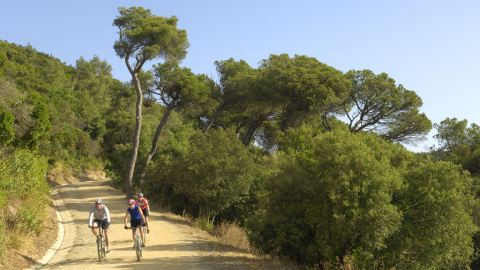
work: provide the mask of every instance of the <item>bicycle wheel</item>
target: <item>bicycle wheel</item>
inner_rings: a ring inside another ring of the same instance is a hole
[[[101,239],[102,247],[102,256],[105,257],[106,257],[106,241],[105,236],[102,235]]]
[[[97,238],[97,249],[99,261],[102,261],[103,252],[102,251],[102,242],[100,238]]]
[[[146,226],[143,226],[142,230],[143,228],[144,242],[145,244],[147,241],[147,230]]]
[[[140,261],[141,253],[141,240],[139,236],[137,236],[135,244],[136,246],[136,252],[137,260]]]

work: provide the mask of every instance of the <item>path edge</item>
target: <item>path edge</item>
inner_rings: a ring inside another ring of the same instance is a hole
[[[64,185],[60,185],[52,188],[52,196],[54,199],[53,205],[54,204],[57,217],[58,229],[57,238],[53,245],[49,249],[42,258],[43,259],[38,260],[32,264],[28,270],[38,269],[42,267],[48,263],[53,257],[59,249],[63,241],[64,236],[65,232],[64,231],[63,220],[59,211],[59,204],[56,202],[61,200],[61,197],[57,189]],[[53,194],[54,191],[57,194]]]

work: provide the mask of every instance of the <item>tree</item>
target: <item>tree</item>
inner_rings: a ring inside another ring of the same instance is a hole
[[[385,73],[375,75],[372,71],[368,70],[359,71],[351,70],[345,76],[353,82],[347,102],[344,105],[344,111],[349,123],[350,131],[356,133],[363,131],[374,131],[385,139],[400,142],[412,142],[424,138],[428,133],[432,127],[431,121],[423,113],[419,113],[419,109],[423,104],[421,98],[417,96],[415,92],[404,88],[401,84],[397,86],[394,80]]]
[[[76,61],[75,78],[74,94],[77,99],[81,101],[76,104],[76,110],[83,121],[81,129],[88,133],[93,140],[102,140],[106,132],[105,123],[103,116],[111,105],[112,94],[113,90],[114,80],[111,74],[112,67],[105,61],[101,61],[98,56],[94,56],[90,61],[86,61],[83,57]]]
[[[219,84],[217,88],[213,88],[218,91],[212,91],[212,99],[217,100],[217,105],[215,111],[206,117],[208,119],[203,129],[203,133],[207,133],[218,119],[223,116],[229,118],[226,114],[230,114],[230,117],[237,112],[243,110],[246,105],[246,99],[248,91],[248,86],[245,80],[245,76],[250,76],[256,71],[247,64],[244,60],[236,61],[232,58],[229,59],[222,61],[216,61],[215,64],[217,72],[219,76]]]
[[[133,193],[132,183],[135,164],[137,158],[142,118],[142,103],[143,95],[138,74],[146,62],[158,58],[162,58],[169,62],[177,62],[183,59],[186,55],[189,44],[187,40],[187,35],[185,30],[177,29],[177,23],[178,19],[174,16],[168,18],[152,15],[150,10],[139,7],[131,7],[128,9],[120,6],[119,11],[120,15],[114,20],[113,25],[118,27],[119,31],[119,39],[115,41],[114,48],[116,53],[120,58],[124,59],[127,67],[132,77],[132,81],[135,87],[137,96],[136,107],[136,115],[135,134],[133,139],[132,150],[126,180],[127,197],[131,197]],[[132,65],[129,61],[133,61]]]
[[[473,221],[474,207],[478,207],[478,201],[474,201],[472,194],[472,180],[467,172],[463,171],[461,167],[450,162],[439,161],[435,163],[429,160],[410,159],[406,161],[402,176],[404,184],[401,190],[395,194],[392,202],[402,214],[402,220],[400,228],[387,242],[388,248],[377,255],[385,257],[385,266],[396,267],[400,269],[467,269],[474,255],[472,236],[478,230]]]
[[[7,57],[4,51],[2,51],[4,50],[0,51],[0,78],[3,77],[3,67],[7,59]]]
[[[147,155],[145,159],[144,167],[141,179],[145,177],[145,172],[149,163],[156,151],[158,146],[158,138],[170,115],[173,110],[183,110],[188,108],[186,107],[198,107],[202,102],[208,98],[210,87],[212,84],[210,79],[204,75],[195,75],[187,68],[180,68],[177,64],[168,63],[164,64],[159,64],[154,67],[155,73],[155,88],[151,92],[158,97],[162,105],[166,106],[166,111],[161,120],[152,139],[152,146],[150,151]]]
[[[473,175],[478,176],[480,173],[480,126],[474,123],[468,126],[468,120],[458,120],[455,118],[447,118],[439,124],[434,124],[434,126],[437,130],[437,134],[433,137],[438,141],[439,145],[436,149],[432,147],[431,155],[440,160],[446,160],[451,161],[462,166],[464,170],[468,170]]]
[[[241,196],[247,193],[253,179],[253,159],[247,148],[242,145],[233,131],[226,131],[218,129],[205,134],[197,132],[190,136],[188,152],[175,159],[172,163],[171,169],[166,177],[173,186],[175,193],[184,195],[188,197],[190,201],[196,203],[200,209],[200,216],[213,224],[215,215],[221,210],[226,208],[231,204],[240,200]]]
[[[437,134],[433,136],[440,144],[438,150],[447,151],[450,155],[454,153],[459,150],[468,143],[467,128],[469,122],[465,119],[460,121],[455,118],[447,118],[439,123],[441,124],[434,124],[434,126],[437,130]]]
[[[9,82],[2,78],[0,78],[0,131],[0,142],[5,143],[9,142],[16,137],[23,137],[28,131],[30,126],[32,126],[32,121],[31,114],[32,106],[26,102],[25,95],[21,94],[20,92],[13,83]]]
[[[14,137],[15,136],[14,131],[14,120],[15,120],[13,115],[10,111],[6,110],[5,110],[0,107],[0,145],[2,145],[6,144],[11,141]]]
[[[49,131],[51,127],[51,123],[49,119],[50,113],[47,105],[44,98],[39,94],[34,92],[30,94],[27,98],[27,102],[34,106],[31,112],[32,123],[26,134],[16,142],[20,146],[24,146],[30,149],[37,149],[39,142],[43,140],[47,140],[49,136]]]
[[[389,157],[399,149],[369,134],[352,134],[348,131],[338,130],[321,133],[309,127],[303,126],[297,130],[289,130],[281,143],[283,151],[277,153],[270,170],[264,176],[266,197],[261,201],[262,208],[253,219],[247,223],[254,242],[267,252],[272,252],[289,257],[300,264],[311,266],[328,261],[334,262],[337,257],[341,259],[348,254],[355,255],[355,259],[366,262],[362,265],[358,265],[360,269],[373,269],[367,265],[374,260],[373,255],[385,247],[386,239],[397,230],[401,220],[401,215],[394,205],[390,204],[394,192],[400,188],[402,183],[399,172],[390,165]]]
[[[247,223],[252,241],[265,251],[287,256],[297,262],[309,266],[350,256],[354,265],[360,269],[376,269],[380,263],[386,269],[465,269],[473,255],[472,236],[477,229],[473,222],[473,208],[478,205],[471,194],[472,180],[460,167],[450,162],[432,162],[410,152],[401,146],[387,142],[369,133],[354,133],[341,129],[320,133],[315,129],[303,127],[298,130],[288,132],[281,144],[282,148],[272,159],[269,169],[263,175],[265,191],[258,212]]]
[[[290,128],[298,128],[309,114],[320,114],[324,118],[331,113],[338,113],[340,110],[340,105],[346,100],[352,82],[345,78],[342,72],[320,62],[315,58],[302,55],[295,55],[292,59],[286,54],[280,55],[270,55],[269,59],[263,61],[260,68],[264,73],[263,78],[265,84],[275,89],[274,93],[278,93],[282,109],[279,118],[279,128],[283,134]],[[328,126],[326,120],[324,124]]]

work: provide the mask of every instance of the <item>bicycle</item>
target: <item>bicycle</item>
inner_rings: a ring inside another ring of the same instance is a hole
[[[142,230],[143,228],[144,242],[145,244],[147,241],[147,227],[145,226],[143,226]]]
[[[104,230],[102,225],[101,224],[98,228],[98,232],[99,232],[97,239],[97,249],[99,261],[102,261],[103,258],[106,257],[106,251],[107,249],[106,244],[106,240],[104,234]]]
[[[140,259],[142,256],[142,242],[140,233],[139,228],[143,226],[141,225],[140,225],[136,227],[128,227],[125,229],[135,229],[134,242],[134,244],[136,252],[137,260],[140,261]]]

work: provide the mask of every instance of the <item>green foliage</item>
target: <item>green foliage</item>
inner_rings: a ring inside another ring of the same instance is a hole
[[[0,204],[1,208],[0,217],[0,244],[8,240],[5,234],[6,230],[13,233],[8,235],[15,235],[15,233],[27,233],[38,234],[41,230],[47,204],[46,195],[49,188],[45,180],[48,165],[46,159],[39,156],[27,150],[2,149],[0,151]],[[13,217],[7,210],[6,205],[10,205],[12,208],[17,209]],[[4,245],[0,246],[0,257],[2,253]]]
[[[263,60],[260,68],[263,72],[262,79],[264,84],[278,94],[283,108],[282,113],[279,118],[281,131],[285,133],[288,128],[295,128],[301,125],[303,119],[310,114],[320,114],[325,116],[329,113],[338,113],[341,109],[341,105],[347,98],[351,83],[348,79],[344,77],[343,73],[325,64],[320,62],[315,58],[302,55],[295,55],[292,59],[286,54],[279,55],[270,55],[269,59]]]
[[[3,77],[3,67],[6,62],[7,58],[6,53],[2,50],[0,50],[0,78]]]
[[[6,110],[2,110],[0,106],[0,145],[4,145],[6,144],[13,139],[15,135],[14,132],[14,123],[15,119],[11,112]]]
[[[474,203],[469,193],[470,183],[469,177],[460,173],[458,168],[448,163],[436,164],[416,158],[402,147],[389,144],[372,135],[356,134],[341,130],[317,134],[312,130],[305,127],[296,132],[289,131],[283,145],[284,152],[278,152],[271,162],[271,170],[264,172],[264,187],[267,192],[255,217],[247,221],[251,239],[254,243],[265,251],[288,257],[301,264],[312,265],[335,261],[351,254],[355,266],[365,269],[372,269],[380,263],[388,267],[403,266],[399,269],[448,269],[466,265],[472,253],[471,239],[474,229],[469,207]]]
[[[154,66],[155,82],[155,89],[152,93],[157,94],[162,104],[168,108],[173,108],[177,110],[186,110],[188,107],[199,106],[207,99],[210,92],[209,78],[203,75],[194,75],[189,68],[181,68],[175,64],[167,63],[165,64],[158,64]]]
[[[33,191],[46,191],[48,186],[46,184],[45,180],[47,168],[47,163],[45,159],[27,150],[16,150],[10,154],[5,150],[0,151],[0,190],[7,191],[8,193],[8,198],[22,198],[29,195]]]
[[[6,78],[12,78],[19,89],[30,92],[34,91],[49,95],[55,91],[62,90],[67,86],[71,87],[68,76],[65,71],[68,68],[53,56],[38,52],[30,45],[24,47],[19,45],[11,44],[7,42],[0,41],[0,47],[6,51],[7,60],[3,68],[4,74]]]
[[[126,86],[112,78],[110,66],[96,56],[87,61],[82,57],[78,60],[75,67],[67,66],[54,57],[38,52],[30,46],[23,47],[5,42],[0,42],[0,47],[6,52],[7,60],[4,66],[4,78],[0,80],[0,107],[10,112],[15,119],[14,126],[15,138],[10,141],[10,145],[32,149],[37,149],[41,155],[49,156],[50,161],[63,160],[70,164],[79,164],[83,167],[98,167],[98,158],[102,153],[99,144],[107,132],[106,123],[108,118],[105,116],[113,111],[112,101],[125,90]],[[76,130],[77,137],[75,147],[59,140],[59,134]]]
[[[409,142],[421,139],[431,130],[432,126],[431,121],[427,118],[425,114],[420,114],[419,109],[423,104],[422,100],[414,91],[406,89],[400,84],[396,85],[395,80],[391,78],[385,73],[375,75],[372,71],[368,70],[359,71],[351,70],[345,76],[353,82],[347,102],[343,106],[349,120],[350,130],[355,133],[361,131],[374,131],[385,139],[398,142]]]
[[[215,62],[220,78],[218,84],[204,75],[195,75],[187,68],[180,68],[177,63],[185,57],[188,44],[186,31],[177,29],[177,19],[154,16],[147,8],[119,8],[120,15],[112,23],[119,28],[119,37],[114,46],[117,55],[126,59],[133,81],[124,83],[112,78],[110,65],[96,56],[88,61],[81,57],[74,67],[66,65],[54,57],[37,51],[30,45],[23,47],[0,40],[0,144],[19,148],[0,151],[0,207],[15,207],[15,213],[0,212],[0,257],[7,229],[40,233],[45,206],[47,158],[51,164],[58,161],[76,168],[102,168],[102,158],[106,159],[108,175],[122,188],[132,154],[132,136],[142,128],[137,142],[139,156],[143,157],[151,149],[160,118],[171,112],[158,138],[159,149],[146,169],[145,183],[140,187],[138,170],[143,164],[136,164],[133,186],[163,205],[179,213],[184,212],[198,218],[207,227],[214,225],[214,219],[224,219],[246,224],[251,240],[265,251],[288,257],[305,266],[323,265],[347,258],[358,268],[373,269],[379,265],[401,269],[465,269],[473,257],[472,235],[479,248],[478,232],[472,220],[479,220],[480,205],[470,193],[480,191],[472,187],[470,176],[451,163],[440,160],[453,161],[474,174],[480,169],[480,129],[475,123],[468,127],[466,122],[448,118],[437,126],[440,147],[430,155],[437,163],[416,156],[399,146],[383,141],[406,141],[419,139],[432,127],[428,118],[418,111],[423,102],[413,91],[407,90],[383,73],[376,75],[369,71],[351,71],[347,75],[311,57],[304,56],[272,55],[257,68],[252,68],[244,61],[227,60]],[[144,62],[162,57],[166,62],[157,64],[152,72],[142,72]],[[350,122],[346,124],[335,118],[347,110]],[[143,112],[134,104],[145,97]],[[375,131],[380,136],[359,131]],[[142,123],[135,128],[137,118]]]
[[[468,170],[473,175],[478,176],[480,169],[480,128],[477,124],[473,123],[468,127],[468,120],[458,120],[455,118],[447,118],[439,124],[434,124],[434,127],[437,129],[437,133],[434,137],[439,143],[438,147],[432,149],[431,156],[439,160],[446,160],[451,161],[457,164],[462,165],[463,169]]]
[[[31,93],[27,100],[31,104],[33,105],[32,115],[33,123],[32,127],[28,131],[23,137],[19,143],[19,145],[26,146],[30,149],[36,149],[40,141],[48,139],[49,134],[48,133],[51,127],[51,123],[49,119],[49,111],[44,99],[40,94],[36,93]]]
[[[193,216],[195,205],[189,205],[188,199],[184,195],[176,194],[173,190],[173,184],[167,177],[173,162],[178,159],[183,159],[188,152],[190,147],[190,143],[189,139],[194,131],[186,125],[180,125],[171,129],[172,134],[164,145],[160,148],[158,153],[153,159],[147,171],[147,175],[144,186],[144,193],[164,207],[168,208],[177,213],[181,213],[186,211]]]
[[[47,202],[44,194],[34,191],[34,194],[25,199],[20,208],[16,213],[14,219],[14,228],[23,232],[27,232],[36,235],[40,233],[42,229],[42,225],[46,215]]]
[[[472,207],[475,203],[473,197],[470,192],[472,181],[468,173],[462,172],[460,167],[449,162],[438,162],[424,161],[420,162],[413,160],[408,163],[408,169],[404,171],[404,187],[395,196],[394,203],[403,214],[401,227],[390,240],[389,247],[385,252],[385,257],[391,266],[396,266],[402,269],[463,269],[468,266],[473,255],[472,235],[477,231],[472,219]]]
[[[206,135],[198,131],[191,136],[189,140],[190,146],[187,153],[176,160],[172,161],[171,169],[168,173],[167,178],[172,185],[175,193],[183,195],[199,206],[200,216],[210,220],[218,213],[233,203],[239,201],[241,196],[247,193],[252,181],[253,165],[253,160],[251,155],[245,147],[239,142],[234,133],[215,130]]]
[[[212,96],[218,104],[215,112],[206,111],[208,121],[204,130],[208,131],[211,126],[231,127],[236,129],[245,146],[259,139],[262,146],[268,149],[273,149],[280,134],[284,133],[290,128],[297,128],[309,118],[315,115],[321,115],[326,120],[327,114],[337,113],[341,110],[341,106],[347,97],[351,82],[344,77],[343,73],[311,57],[296,55],[292,58],[286,54],[273,55],[262,61],[258,69],[251,68],[247,63],[241,60],[237,62],[232,59],[215,62],[220,78],[219,89]]]
[[[137,97],[135,112],[135,132],[133,138],[131,156],[126,177],[126,186],[127,196],[131,197],[133,193],[133,176],[139,149],[142,120],[143,92],[141,85],[144,80],[140,82],[139,75],[143,76],[142,68],[146,61],[152,60],[156,58],[162,58],[169,63],[177,63],[183,59],[187,53],[188,43],[186,31],[177,29],[177,17],[166,18],[152,15],[150,10],[142,7],[132,7],[128,9],[120,6],[119,11],[120,15],[114,20],[113,24],[119,28],[119,39],[115,41],[114,48],[118,56],[125,60],[126,65],[132,77],[132,82],[135,88]],[[152,148],[154,153],[156,147],[156,140],[158,136],[156,134]],[[147,158],[146,165],[151,158],[151,154]],[[133,61],[132,65],[129,61]]]
[[[160,57],[164,58],[169,62],[175,62],[182,59],[186,56],[186,50],[189,46],[186,31],[182,30],[176,28],[178,19],[174,16],[168,18],[152,15],[150,10],[142,7],[129,7],[131,8],[120,7],[119,10],[120,15],[114,20],[113,25],[119,28],[120,38],[115,42],[114,47],[115,51],[120,58],[124,58],[137,57],[138,63],[134,66],[137,73],[146,61]]]
[[[372,261],[376,252],[384,248],[386,239],[398,228],[401,216],[390,202],[394,192],[401,187],[400,173],[391,167],[389,157],[393,147],[371,136],[361,135],[356,136],[344,131],[339,131],[320,134],[313,138],[308,135],[312,132],[305,128],[299,133],[290,132],[288,136],[295,137],[291,141],[296,143],[283,154],[279,153],[278,159],[273,165],[278,169],[266,176],[265,188],[269,192],[265,207],[256,220],[250,222],[252,233],[252,240],[267,251],[290,257],[302,264],[313,264],[325,261],[334,261],[337,256],[341,258],[348,252],[354,253],[358,260]]]

